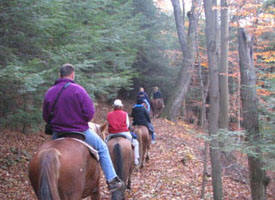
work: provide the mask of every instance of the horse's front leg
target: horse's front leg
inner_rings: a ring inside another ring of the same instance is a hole
[[[149,152],[147,150],[146,157],[146,162],[150,161],[149,160]]]
[[[127,190],[128,188],[130,191],[131,187],[131,175],[129,175],[127,186]]]
[[[100,195],[100,193],[98,189],[97,191],[92,193],[91,196],[83,200],[101,200]]]

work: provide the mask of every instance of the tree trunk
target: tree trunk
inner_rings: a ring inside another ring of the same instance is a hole
[[[206,98],[208,93],[209,85],[209,73],[206,80],[206,84],[204,84],[204,82],[202,74],[202,69],[199,51],[199,47],[198,30],[196,30],[196,49],[198,68],[198,75],[200,83],[201,95],[202,106],[201,107],[201,120],[200,118],[201,123],[201,127],[202,129],[206,129]],[[204,147],[203,164],[202,183],[201,195],[201,199],[204,199],[205,197],[205,188],[207,181],[206,174],[207,176],[207,172],[208,154],[208,142],[206,141],[204,141]]]
[[[168,103],[165,109],[169,110],[168,114],[168,118],[173,121],[176,121],[178,116],[179,116],[183,101],[188,90],[190,83],[193,71],[194,71],[195,51],[195,32],[198,20],[196,7],[198,7],[200,0],[192,0],[192,6],[191,11],[187,13],[189,20],[189,27],[188,34],[185,33],[184,28],[184,17],[185,13],[182,14],[180,7],[179,0],[171,0],[173,6],[175,19],[180,46],[183,54],[183,65],[176,83],[176,87],[173,94]],[[183,4],[184,6],[184,1]]]
[[[227,0],[221,0],[221,34],[220,55],[220,68],[219,73],[220,71],[219,77],[219,81],[220,101],[220,107],[219,124],[219,128],[226,129],[228,128],[229,116],[228,112],[229,108],[229,99],[228,78],[228,51],[229,41],[228,43],[229,36],[228,31],[229,33],[228,24],[228,9]]]
[[[241,75],[241,93],[242,107],[243,125],[247,132],[248,141],[250,145],[257,144],[261,143],[261,136],[259,130],[258,108],[257,105],[258,104],[256,90],[256,76],[253,59],[253,38],[248,34],[241,28],[238,29],[239,53],[239,59]],[[251,195],[253,200],[265,200],[265,187],[264,182],[265,176],[265,172],[262,168],[263,166],[262,155],[261,151],[258,147],[254,145],[257,156],[255,156],[248,154],[248,161],[250,176],[250,181]]]
[[[209,90],[210,104],[210,109],[208,118],[209,124],[209,134],[212,136],[216,135],[218,128],[219,106],[219,80],[218,76],[217,55],[217,47],[216,36],[217,19],[216,12],[218,12],[214,8],[217,4],[216,0],[212,1],[208,0],[204,0],[204,5],[206,21],[206,30],[205,28],[206,36],[207,48],[208,62],[210,77],[210,86]],[[212,178],[213,192],[214,200],[219,200],[223,199],[223,193],[222,184],[220,156],[219,145],[217,140],[213,139],[210,143],[210,154],[212,170]]]

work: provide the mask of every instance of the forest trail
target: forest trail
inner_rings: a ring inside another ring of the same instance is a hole
[[[164,119],[154,119],[153,122],[157,136],[157,143],[152,145],[150,151],[150,160],[141,171],[135,170],[132,176],[132,190],[127,193],[129,200],[189,200],[200,199],[203,167],[203,153],[204,145],[203,140],[197,137],[199,133],[195,131],[194,126],[179,122],[176,124]],[[224,184],[226,184],[226,189],[224,199],[235,199],[242,200],[249,199],[248,185],[244,185],[236,182],[232,182],[231,178],[224,177]],[[212,193],[211,178],[208,177],[205,192],[206,199],[212,199]]]
[[[203,154],[204,144],[202,139],[198,137],[201,133],[192,126],[179,121],[177,125],[164,119],[153,119],[153,123],[157,134],[157,143],[152,145],[150,151],[150,159],[140,171],[135,169],[132,175],[132,190],[125,192],[129,200],[193,200],[200,199],[202,177],[203,165]],[[33,134],[24,135],[18,132],[5,131],[1,133],[0,142],[0,199],[11,200],[36,200],[35,196],[28,179],[28,163],[34,151],[50,137],[41,132]],[[224,176],[223,180],[224,188],[224,200],[250,200],[249,185],[240,183],[232,180],[229,176]],[[106,186],[105,179],[102,177],[101,181],[102,191],[101,190],[102,200],[109,200],[110,196]],[[212,194],[211,177],[208,177],[206,187],[206,199],[212,199]],[[102,121],[103,117],[110,108],[105,108],[96,117],[96,121]],[[268,199],[272,199],[270,193]]]

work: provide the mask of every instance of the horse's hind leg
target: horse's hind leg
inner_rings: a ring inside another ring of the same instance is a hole
[[[100,192],[98,191],[96,192],[94,192],[91,196],[90,200],[100,200],[101,199],[100,196]]]
[[[149,155],[147,154],[146,158],[146,162],[150,161],[149,160]]]
[[[131,187],[131,179],[130,175],[128,181],[127,185],[127,189],[129,189],[130,191]]]
[[[100,193],[98,190],[94,192],[91,194],[92,195],[81,200],[100,200],[101,198],[100,197]]]
[[[147,163],[149,160],[149,153],[147,149],[146,156],[146,158],[145,159]]]

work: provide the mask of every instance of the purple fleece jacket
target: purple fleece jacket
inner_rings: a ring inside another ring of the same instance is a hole
[[[53,131],[60,132],[82,132],[88,130],[88,123],[93,117],[95,111],[93,102],[91,98],[83,87],[77,84],[73,80],[61,78],[56,81],[54,86],[53,86],[46,92],[43,105],[43,119],[48,122],[50,112],[51,112],[53,105],[58,93],[67,82],[72,82],[68,87],[64,89],[59,98],[56,104],[53,116],[51,123]]]

